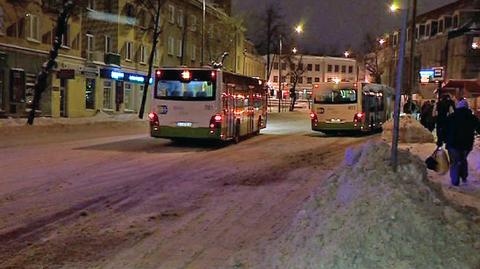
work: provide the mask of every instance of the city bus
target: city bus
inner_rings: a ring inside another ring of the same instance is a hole
[[[156,71],[151,110],[149,114],[151,137],[166,138],[173,140],[190,139],[206,139],[239,142],[240,138],[259,134],[261,129],[266,128],[267,120],[267,93],[264,80],[235,74],[218,69],[208,68],[164,68]]]
[[[392,97],[394,92],[392,88],[384,85],[358,82],[359,83],[321,83],[314,86],[313,93],[313,103],[310,115],[312,130],[322,132],[326,134],[335,134],[341,132],[351,131],[370,132],[381,130],[383,124],[390,118],[393,107]]]

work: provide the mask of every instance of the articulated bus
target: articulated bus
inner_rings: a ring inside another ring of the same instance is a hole
[[[310,114],[312,130],[322,132],[328,134],[334,134],[339,132],[352,131],[369,132],[377,130],[381,130],[382,126],[390,117],[393,106],[392,98],[393,94],[393,89],[384,85],[365,83],[322,83],[313,89],[313,102],[312,109]]]
[[[231,73],[217,69],[205,68],[164,68],[156,71],[153,98],[149,115],[151,137],[166,138],[173,140],[188,139],[209,139],[225,141],[230,140],[237,142],[243,137],[260,133],[260,130],[266,127],[267,119],[267,93],[264,81],[259,79],[253,78]]]

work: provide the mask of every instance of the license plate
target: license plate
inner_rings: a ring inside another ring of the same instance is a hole
[[[190,122],[177,122],[177,126],[180,127],[191,127],[192,125],[192,123]]]

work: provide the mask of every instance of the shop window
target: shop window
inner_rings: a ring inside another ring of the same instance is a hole
[[[132,111],[133,111],[134,107],[133,97],[133,93],[132,84],[130,83],[125,83],[124,86],[124,98],[125,110]]]
[[[95,109],[95,79],[88,79],[87,77],[86,82],[85,101],[86,105],[86,109]]]
[[[110,110],[113,109],[113,101],[112,103],[113,95],[113,84],[111,80],[105,80],[103,86],[103,108],[106,109]]]

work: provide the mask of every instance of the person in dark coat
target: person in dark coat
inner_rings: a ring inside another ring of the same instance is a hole
[[[436,119],[437,137],[437,144],[440,148],[445,142],[446,138],[446,129],[447,119],[450,114],[454,112],[455,106],[455,104],[448,94],[443,96],[442,97],[442,98],[438,103],[435,110],[434,111]]]
[[[468,165],[467,158],[473,147],[474,142],[475,132],[479,132],[479,121],[469,108],[468,103],[466,99],[462,99],[457,103],[455,111],[450,115],[448,117],[446,121],[446,143],[450,160],[450,170],[451,184],[455,186],[459,186],[460,178],[463,182],[467,182],[468,172]]]
[[[429,100],[425,101],[421,108],[420,118],[420,122],[425,128],[429,129],[429,124],[431,121],[433,117],[433,108]]]

